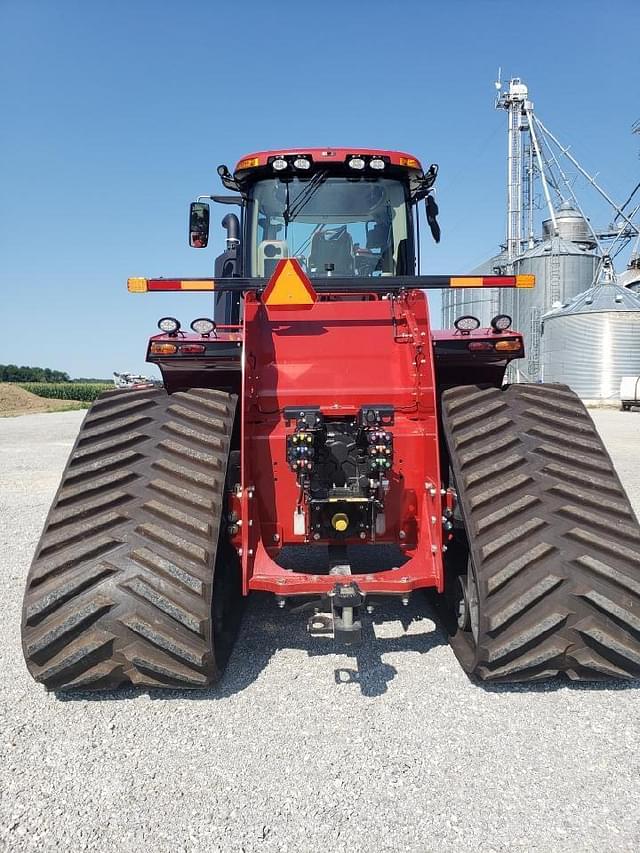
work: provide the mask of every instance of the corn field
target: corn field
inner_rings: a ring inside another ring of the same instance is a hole
[[[46,398],[78,401],[85,402],[92,402],[104,391],[115,387],[110,383],[79,383],[71,382],[49,383],[37,383],[20,383],[20,387],[38,396]]]

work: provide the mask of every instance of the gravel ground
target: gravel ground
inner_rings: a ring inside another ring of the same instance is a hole
[[[83,412],[0,419],[0,567],[4,591],[0,613],[2,685],[0,700],[0,846],[5,850],[205,851],[598,851],[640,850],[640,718],[637,685],[572,686],[557,682],[531,687],[475,687],[462,673],[421,596],[407,608],[388,605],[385,622],[369,626],[364,644],[355,654],[337,653],[331,643],[306,638],[303,617],[287,617],[266,597],[252,598],[228,672],[219,688],[199,694],[131,692],[63,700],[50,695],[28,677],[20,652],[19,623],[23,587],[33,550]],[[593,414],[636,507],[640,511],[640,414],[601,410]]]

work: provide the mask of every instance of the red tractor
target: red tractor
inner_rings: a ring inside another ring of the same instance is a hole
[[[486,681],[531,681],[563,673],[575,680],[640,676],[640,526],[583,403],[566,386],[502,384],[508,362],[523,355],[523,339],[500,314],[484,329],[473,316],[460,317],[451,331],[432,331],[425,290],[452,287],[532,287],[531,276],[420,276],[418,202],[426,201],[426,220],[436,241],[440,238],[433,190],[437,166],[424,171],[416,157],[401,152],[365,149],[306,149],[254,153],[218,173],[230,195],[201,197],[190,206],[190,244],[203,249],[209,240],[209,200],[236,207],[223,218],[228,248],[216,261],[213,279],[129,279],[130,292],[213,291],[215,317],[195,319],[187,332],[176,318],[163,317],[146,355],[161,370],[165,388],[107,391],[91,407],[81,428],[28,575],[22,628],[24,651],[31,675],[51,690],[112,688],[122,686],[201,688],[218,680],[238,630],[244,597],[255,590],[271,593],[277,606],[309,614],[308,629],[350,645],[360,640],[362,619],[390,596],[405,602],[422,590],[434,590],[456,654],[466,673]]]

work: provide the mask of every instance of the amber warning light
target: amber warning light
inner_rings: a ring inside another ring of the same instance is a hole
[[[269,308],[289,308],[296,309],[312,307],[317,300],[317,295],[309,279],[304,272],[299,262],[294,259],[281,259],[278,264],[263,294],[262,301]]]

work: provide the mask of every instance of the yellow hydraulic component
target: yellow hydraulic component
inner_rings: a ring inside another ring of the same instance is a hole
[[[344,513],[337,513],[333,515],[331,521],[332,527],[338,532],[344,532],[348,528],[349,522],[348,516]]]

